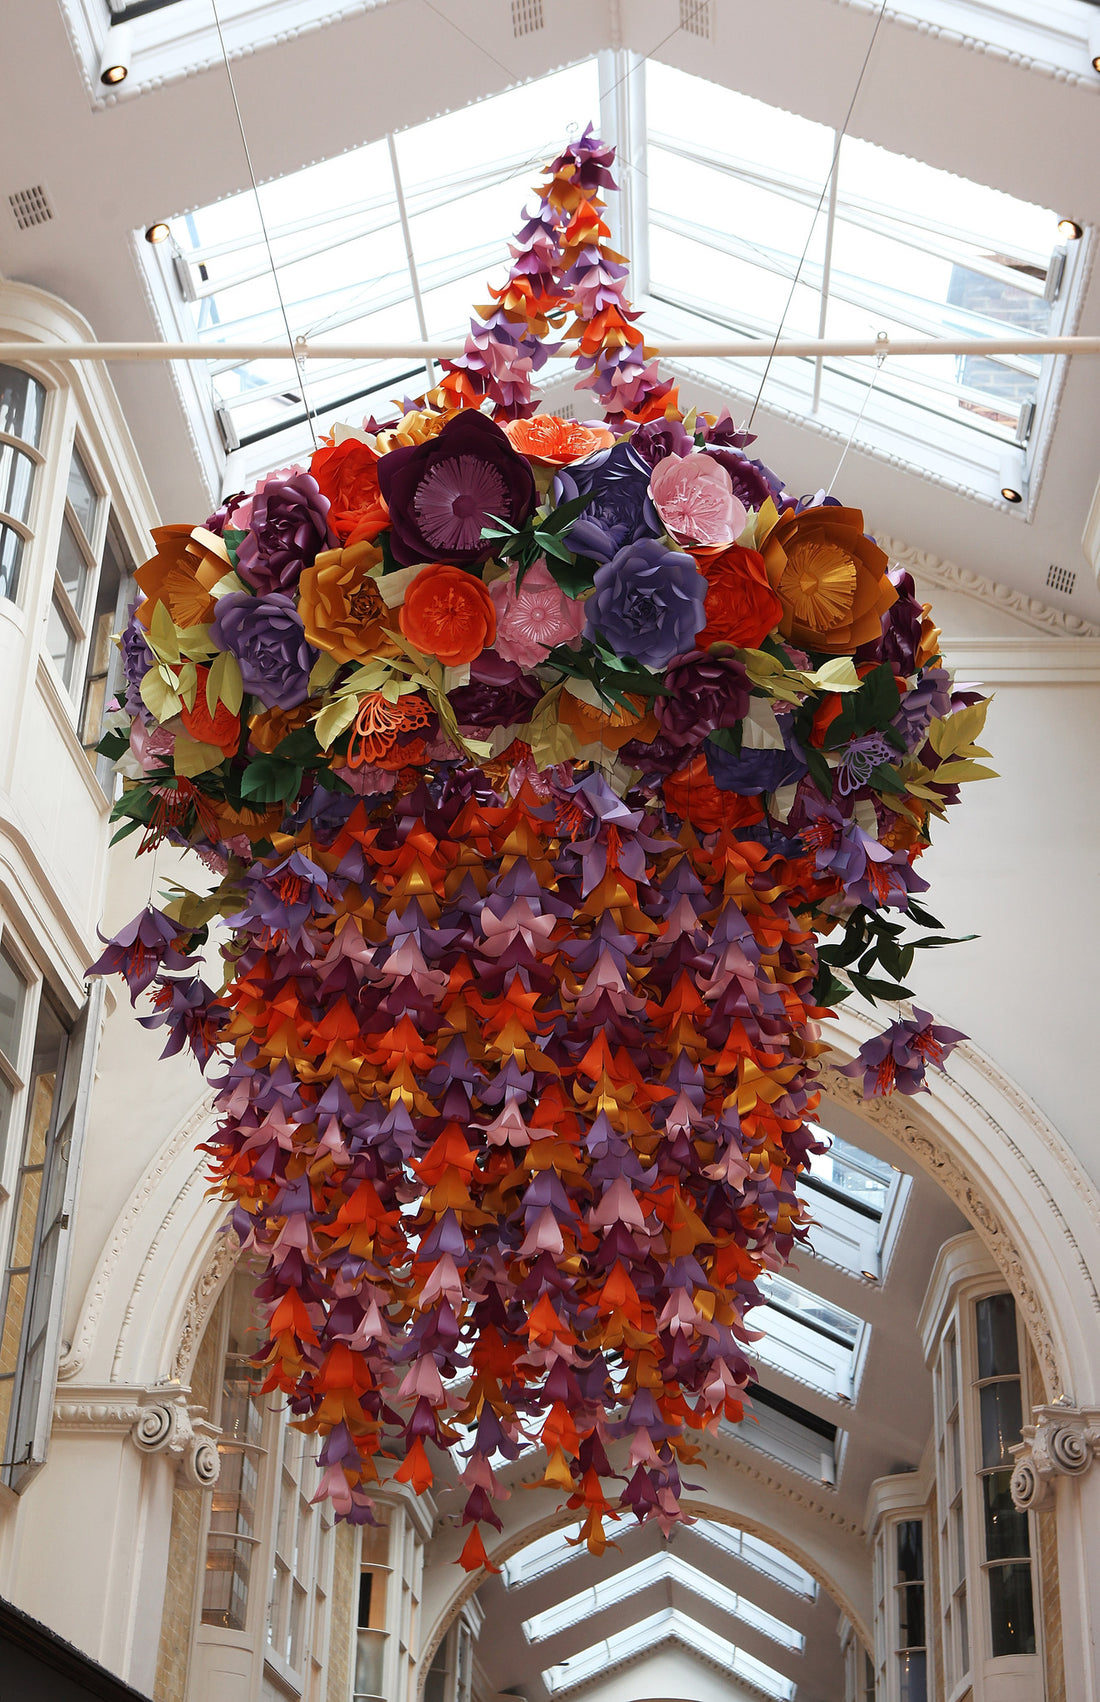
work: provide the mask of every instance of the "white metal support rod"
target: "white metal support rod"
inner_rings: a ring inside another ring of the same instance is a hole
[[[824,251],[820,289],[818,339],[823,341],[826,332],[831,278],[831,270],[838,195],[839,171],[834,167],[830,177]],[[823,374],[823,359],[819,355],[815,361],[814,381],[811,412],[816,415],[819,411]],[[837,165],[842,138],[834,133],[834,151]]]
[[[387,133],[387,141],[391,170],[405,249],[407,265],[417,319],[422,341],[427,343],[427,327],[404,193],[398,162],[395,139],[393,133]],[[425,366],[429,389],[434,387],[436,382],[434,366],[431,357],[425,357]]]
[[[39,342],[28,340],[0,342],[0,362],[34,359],[64,362],[227,361],[434,359],[457,359],[463,351],[461,344],[419,341],[379,343],[296,340],[293,354],[284,346],[267,343],[77,342]],[[980,355],[1100,355],[1100,336],[975,338],[971,337],[867,340],[784,339],[774,347],[775,357],[808,359]],[[653,354],[671,360],[690,358],[768,359],[774,348],[767,338],[735,341],[673,341],[647,345]]]

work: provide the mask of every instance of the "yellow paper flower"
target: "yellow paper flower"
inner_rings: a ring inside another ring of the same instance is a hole
[[[381,549],[365,541],[344,548],[320,552],[313,565],[302,570],[299,585],[299,609],[308,643],[342,663],[377,656],[387,609],[375,580],[369,577],[369,569],[381,561]]]
[[[771,584],[784,608],[779,630],[785,638],[809,651],[845,654],[879,637],[882,615],[898,595],[887,577],[888,557],[865,533],[862,512],[831,505],[783,514],[759,546]]]

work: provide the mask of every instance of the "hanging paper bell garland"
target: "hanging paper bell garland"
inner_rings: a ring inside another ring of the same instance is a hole
[[[276,474],[196,528],[162,528],[122,645],[127,697],[102,745],[127,778],[116,812],[149,848],[165,838],[194,847],[219,877],[209,898],[181,891],[122,930],[95,967],[153,995],[146,1026],[168,1028],[168,1053],[190,1044],[216,1088],[217,1128],[204,1149],[241,1246],[262,1256],[266,1383],[319,1438],[324,1486],[339,1516],[365,1521],[380,1461],[418,1492],[431,1484],[439,1450],[460,1461],[468,1569],[486,1563],[481,1524],[500,1527],[494,1462],[542,1446],[545,1483],[577,1514],[590,1549],[601,1551],[610,1514],[674,1523],[693,1432],[742,1415],[761,1272],[781,1268],[810,1225],[795,1188],[814,1151],[816,1021],[847,989],[900,996],[913,952],[897,913],[930,928],[914,863],[962,780],[980,777],[982,700],[953,690],[926,610],[864,532],[861,514],[826,500],[794,501],[726,417],[683,416],[645,350],[601,213],[613,153],[588,131],[551,165],[505,281],[436,391],[390,427],[338,432],[305,469]],[[916,1090],[960,1036],[918,1012],[895,1024],[852,1065],[871,1091]],[[608,423],[537,416],[531,384],[558,329]],[[225,986],[215,993],[194,970],[214,920],[228,927]]]

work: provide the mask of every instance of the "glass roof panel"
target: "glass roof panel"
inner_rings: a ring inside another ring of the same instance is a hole
[[[687,1528],[724,1552],[742,1561],[786,1589],[812,1599],[816,1597],[818,1587],[812,1575],[785,1554],[751,1533],[712,1521],[700,1519]]]
[[[795,1682],[765,1663],[750,1656],[693,1619],[675,1609],[669,1608],[650,1616],[542,1672],[543,1681],[552,1693],[560,1693],[576,1687],[607,1666],[643,1652],[672,1637],[724,1667],[733,1675],[749,1681],[778,1702],[791,1702],[795,1692]]]
[[[540,1642],[656,1584],[675,1584],[703,1598],[721,1613],[735,1619],[785,1648],[801,1653],[806,1642],[802,1633],[675,1554],[666,1551],[650,1556],[524,1620],[523,1631],[529,1642]]]

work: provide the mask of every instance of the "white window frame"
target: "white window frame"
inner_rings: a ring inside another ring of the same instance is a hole
[[[64,468],[58,468],[58,486],[64,493],[46,600],[46,625],[43,632],[42,657],[61,699],[70,705],[74,726],[81,717],[90,638],[111,508],[110,485],[104,471],[79,428],[75,432]],[[88,538],[68,496],[69,472],[77,455],[88,474],[97,500],[92,537]],[[81,606],[78,610],[63,583],[57,564],[63,531],[66,524],[86,567]],[[46,641],[51,609],[55,608],[74,640],[70,680],[66,680],[49,652]]]
[[[45,393],[39,439],[36,445],[9,432],[0,431],[0,443],[7,444],[29,457],[35,465],[27,517],[19,519],[5,511],[0,511],[0,523],[14,530],[23,540],[15,597],[0,597],[0,608],[25,610],[27,606],[27,589],[34,577],[28,570],[32,563],[33,547],[43,528],[43,515],[49,516],[50,489],[47,469],[50,457],[50,440],[57,422],[59,393],[64,403],[64,392],[59,392],[56,383],[26,362],[2,362],[5,368],[24,374],[39,385]]]

